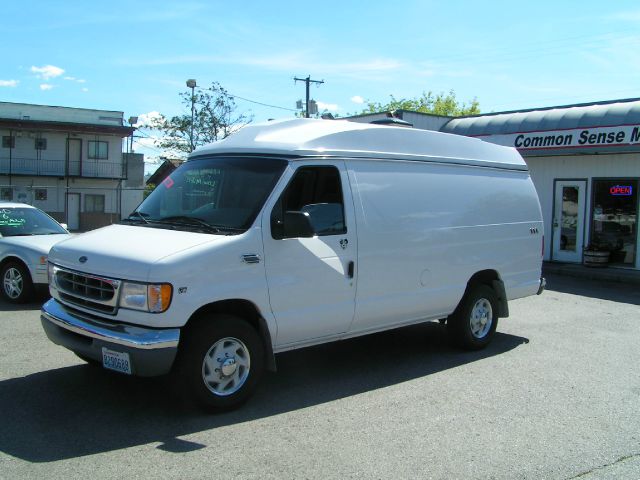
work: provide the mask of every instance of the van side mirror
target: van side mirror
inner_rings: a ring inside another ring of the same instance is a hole
[[[309,213],[298,211],[286,211],[282,222],[276,222],[272,221],[272,235],[274,239],[297,238],[310,238],[314,236],[315,232],[311,223]]]

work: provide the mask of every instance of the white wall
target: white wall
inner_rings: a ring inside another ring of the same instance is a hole
[[[125,218],[129,216],[142,201],[143,199],[143,188],[136,188],[134,189],[123,189],[122,192],[121,218]]]
[[[413,128],[426,130],[439,131],[447,122],[451,120],[451,117],[440,116],[403,111],[401,119],[412,124]],[[346,120],[361,123],[370,123],[376,120],[383,120],[388,118],[387,112],[382,112],[349,117],[339,118],[339,120]]]
[[[403,120],[407,121],[412,124],[414,128],[429,130],[438,131],[449,121],[451,120],[451,117],[428,115],[411,112],[403,112]]]
[[[588,242],[591,213],[591,178],[640,178],[640,153],[629,154],[555,156],[531,157],[524,157],[527,163],[540,200],[545,228],[545,252],[544,259],[549,261],[552,246],[551,241],[553,210],[554,180],[569,179],[587,179],[585,227],[585,246]],[[636,246],[636,268],[640,268],[640,240]]]
[[[65,194],[67,190],[71,193],[81,193],[81,211],[85,212],[85,195],[103,195],[105,199],[105,213],[117,213],[120,200],[117,180],[99,180],[75,178],[69,179],[68,186],[66,180],[53,177],[13,177],[11,186],[14,191],[14,201],[19,201],[17,195],[23,192],[27,197],[24,201],[48,212],[65,212]],[[35,194],[36,189],[46,188],[47,192],[47,200],[37,200]],[[138,189],[139,197],[142,200],[142,189]],[[0,187],[9,187],[4,182]]]

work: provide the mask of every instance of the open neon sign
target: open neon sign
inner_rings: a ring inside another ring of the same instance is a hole
[[[631,196],[632,194],[632,186],[628,186],[616,185],[617,186],[612,186],[609,191],[612,196]]]

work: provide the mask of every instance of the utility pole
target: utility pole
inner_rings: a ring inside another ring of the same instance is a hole
[[[311,83],[321,84],[324,83],[324,80],[320,81],[316,80],[312,80],[309,75],[308,77],[307,77],[303,79],[295,77],[294,78],[295,81],[301,81],[305,82],[306,86],[306,101],[305,118],[309,118],[310,84]]]

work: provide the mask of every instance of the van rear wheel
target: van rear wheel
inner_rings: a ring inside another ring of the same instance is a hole
[[[262,341],[255,329],[243,319],[230,315],[216,315],[199,320],[187,331],[178,359],[177,372],[179,379],[189,396],[201,406],[209,409],[224,410],[234,408],[245,402],[254,391],[264,368],[264,350]]]
[[[450,339],[456,345],[468,350],[480,350],[490,343],[496,331],[498,320],[497,297],[492,288],[482,284],[477,284],[469,287],[464,297],[456,309],[447,320],[447,328]]]

